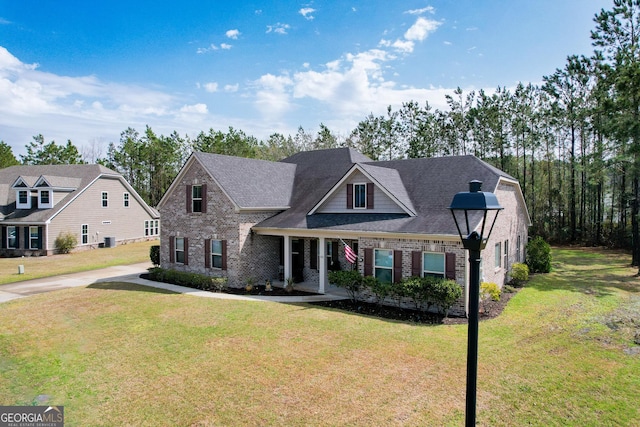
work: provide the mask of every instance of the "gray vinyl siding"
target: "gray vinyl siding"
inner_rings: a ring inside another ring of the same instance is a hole
[[[364,184],[372,182],[361,173],[357,172],[350,177],[316,212],[319,213],[352,213],[360,211],[371,213],[405,213],[395,202],[374,184],[374,209],[347,209],[346,201],[347,193],[346,188],[347,184]]]
[[[76,235],[79,246],[82,246],[81,228],[83,223],[88,225],[88,246],[103,243],[105,237],[115,237],[116,241],[144,239],[144,221],[154,219],[145,209],[119,179],[107,177],[102,177],[92,184],[69,205],[53,218],[48,229],[48,249],[52,250],[55,246],[55,239],[60,233],[69,231]],[[102,194],[105,190],[108,194],[108,207],[102,208]],[[126,192],[130,193],[130,200],[129,207],[125,208],[123,202],[123,195]]]

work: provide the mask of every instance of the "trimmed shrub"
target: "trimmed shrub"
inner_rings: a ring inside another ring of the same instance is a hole
[[[529,268],[529,272],[534,273],[549,273],[551,270],[551,247],[542,237],[538,236],[529,241],[526,250],[527,250],[526,263]]]
[[[382,282],[378,280],[375,276],[367,276],[363,278],[362,283],[363,287],[367,288],[375,295],[378,305],[382,305],[385,299],[391,295],[393,286],[391,282]]]
[[[519,263],[512,264],[510,275],[511,279],[511,283],[516,286],[522,286],[529,278],[529,267],[525,264]]]
[[[445,279],[444,281],[443,279],[433,282],[433,288],[431,296],[433,299],[434,303],[437,307],[440,314],[447,315],[449,310],[462,295],[462,288],[453,280]]]
[[[68,232],[62,232],[55,238],[55,248],[59,254],[66,254],[70,253],[73,248],[77,245],[77,238],[74,233]]]
[[[356,301],[362,286],[363,277],[358,270],[341,270],[339,271],[329,271],[328,276],[329,282],[339,287],[343,288],[348,292],[350,299],[354,302]]]
[[[210,291],[223,291],[226,287],[227,281],[227,277],[213,277],[201,274],[184,272],[156,267],[148,269],[150,278],[151,280],[174,284],[175,285]]]
[[[482,301],[486,301],[490,299],[494,301],[500,301],[501,291],[497,284],[488,282],[482,282],[480,286],[480,298]]]
[[[155,267],[160,266],[160,246],[158,245],[154,245],[150,247],[150,260]]]

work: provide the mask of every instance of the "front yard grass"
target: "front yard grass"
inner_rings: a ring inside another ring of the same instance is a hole
[[[68,254],[48,256],[28,257],[0,258],[0,285],[15,282],[97,269],[117,265],[132,264],[146,262],[150,262],[150,247],[159,244],[159,240],[151,240],[142,242],[131,243],[110,248],[102,248],[78,251]],[[18,265],[24,266],[24,274],[18,274]]]
[[[314,306],[197,298],[126,283],[101,283],[82,288],[67,289],[0,304],[0,405],[64,405],[66,426],[104,425],[169,426],[322,425],[376,426],[385,425],[458,426],[464,423],[467,325],[426,326],[378,319]],[[510,302],[500,317],[480,323],[477,413],[479,426],[566,426],[636,425],[640,415],[640,355],[633,350],[640,312],[640,281],[625,254],[576,249],[554,249],[554,272],[535,276]]]

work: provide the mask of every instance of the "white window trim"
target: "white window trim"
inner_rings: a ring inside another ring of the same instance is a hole
[[[185,251],[184,244],[184,237],[175,237],[175,242],[174,253],[175,263],[180,264],[184,264],[184,255]],[[180,251],[183,255],[182,258],[182,262],[178,260],[178,254]],[[182,241],[182,250],[178,249],[178,240]]]
[[[31,194],[30,190],[26,189],[20,189],[16,190],[16,208],[19,209],[31,209]],[[21,192],[25,192],[27,196],[26,201],[26,203],[20,203],[20,194]]]
[[[130,207],[130,193],[126,192],[124,192],[123,195],[123,207],[128,208]]]
[[[444,278],[446,277],[446,258],[445,253],[439,252],[424,251],[422,254],[422,260],[421,258],[422,266],[422,277],[425,277],[425,274],[440,275]],[[425,254],[429,254],[438,255],[442,257],[442,272],[430,271],[425,269],[424,260],[424,258]]]
[[[15,232],[15,239],[17,242],[19,230],[19,227],[15,226],[7,226],[6,245],[7,249],[18,249],[18,245],[12,246],[8,243],[10,242],[9,228],[13,228]]]
[[[354,183],[353,186],[353,209],[361,209],[366,210],[367,206],[367,183]],[[356,204],[357,196],[357,192],[356,188],[360,186],[364,187],[364,206],[357,206]]]
[[[494,267],[497,272],[499,270],[503,267],[501,266],[502,260],[502,242],[497,242],[494,247],[494,262],[495,266]]]
[[[203,196],[202,198],[203,186],[201,185],[192,185],[191,204],[192,204],[191,209],[192,213],[201,213],[203,210]],[[194,193],[196,188],[200,188],[200,197],[195,198]],[[200,209],[198,210],[195,209],[195,205],[196,201],[200,201]]]
[[[32,250],[37,250],[41,248],[38,248],[39,232],[39,227],[35,226],[29,226],[29,249]],[[35,248],[32,244],[33,242],[32,231],[34,228],[36,231],[36,244]]]
[[[89,243],[88,230],[89,227],[88,224],[81,224],[81,244],[87,244]],[[86,226],[86,233],[84,232],[85,228]],[[86,237],[86,243],[84,240]]]
[[[52,208],[53,206],[53,191],[50,190],[52,189],[46,188],[44,189],[39,189],[38,192],[38,204],[39,208]],[[47,203],[43,203],[42,200],[42,193],[45,193],[43,192],[48,192],[49,196],[49,202]]]
[[[379,248],[375,248],[373,254],[373,258],[372,262],[373,266],[373,276],[376,277],[376,270],[379,269],[383,269],[390,270],[391,274],[391,283],[395,282],[394,281],[394,270],[393,261],[394,251],[391,249]],[[376,263],[376,251],[380,251],[391,252],[391,265],[390,267],[384,266],[378,266]]]
[[[222,248],[222,240],[220,239],[211,239],[210,244],[210,257],[211,255],[210,264],[211,268],[214,269],[221,270],[222,268],[222,250],[218,253],[219,252],[214,252],[213,247],[214,249],[214,242],[220,242],[220,248]],[[216,256],[220,257],[220,262],[221,266],[219,267],[215,267],[214,258]]]
[[[107,191],[102,191],[101,194],[101,206],[104,208],[108,208],[108,202],[109,196]],[[106,206],[105,204],[106,201]]]

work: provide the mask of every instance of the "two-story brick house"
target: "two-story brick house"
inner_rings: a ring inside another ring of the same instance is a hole
[[[395,282],[411,276],[428,274],[455,279],[465,290],[468,279],[467,258],[448,207],[457,192],[467,191],[470,180],[483,180],[483,191],[494,192],[504,209],[499,216],[487,248],[483,251],[482,274],[485,281],[505,284],[512,262],[523,262],[530,221],[519,184],[514,178],[472,156],[465,156],[387,161],[373,161],[352,149],[340,148],[299,153],[279,162],[274,162],[195,152],[187,161],[158,206],[163,222],[161,234],[161,265],[166,268],[227,277],[230,286],[241,287],[249,277],[258,280],[291,278],[317,284],[318,292],[325,292],[329,268],[357,268],[364,274]],[[346,245],[358,254],[353,265],[345,258]],[[457,308],[465,311],[466,295]]]
[[[159,212],[147,205],[121,174],[100,165],[33,165],[13,166],[0,169],[0,227],[1,231],[0,256],[49,255],[55,253],[55,239],[62,233],[71,233],[76,236],[78,249],[105,245],[112,246],[124,242],[158,238],[160,226]]]

